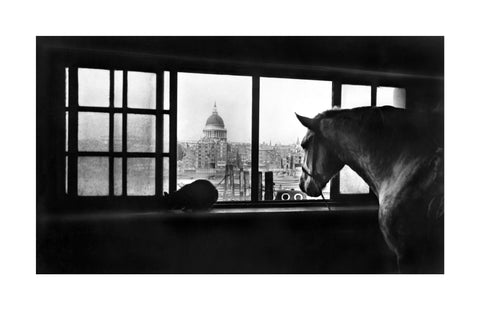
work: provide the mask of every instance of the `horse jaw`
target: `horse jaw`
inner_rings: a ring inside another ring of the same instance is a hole
[[[300,182],[299,186],[301,190],[309,196],[312,197],[318,197],[322,194],[322,189],[325,187],[326,183],[320,187],[314,179],[308,176],[305,176],[305,174],[301,174]]]

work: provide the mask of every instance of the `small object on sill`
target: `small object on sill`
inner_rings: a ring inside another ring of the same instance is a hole
[[[214,185],[210,181],[201,179],[184,186],[177,191],[169,195],[168,193],[164,193],[164,200],[168,209],[173,210],[181,210],[185,212],[191,212],[206,211],[210,210],[218,198],[218,192]]]

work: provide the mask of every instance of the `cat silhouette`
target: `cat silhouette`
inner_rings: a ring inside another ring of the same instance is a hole
[[[200,179],[188,184],[171,194],[164,192],[164,199],[166,204],[169,209],[178,210],[178,209],[186,211],[203,211],[210,210],[218,198],[218,192],[214,185],[209,180]]]

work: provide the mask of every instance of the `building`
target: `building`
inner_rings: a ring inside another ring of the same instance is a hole
[[[197,142],[197,168],[202,169],[210,169],[225,168],[227,162],[228,156],[227,131],[225,127],[224,122],[217,110],[216,103],[214,105],[212,114],[209,116],[203,129],[204,137]]]

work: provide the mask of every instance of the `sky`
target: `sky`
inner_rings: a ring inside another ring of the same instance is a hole
[[[252,78],[247,76],[216,75],[208,74],[178,73],[178,117],[177,121],[178,127],[177,132],[179,141],[192,140],[199,140],[203,135],[203,129],[208,118],[212,114],[214,103],[216,102],[218,114],[223,118],[227,133],[227,137],[228,141],[237,142],[251,142],[251,128]]]
[[[212,113],[213,106],[216,101],[218,113],[223,118],[227,132],[227,140],[233,142],[251,142],[251,115],[252,93],[252,78],[245,76],[179,73],[178,78],[178,140],[199,140],[203,135],[203,130],[206,120]],[[260,141],[275,144],[290,144],[302,139],[307,130],[297,121],[294,112],[311,117],[331,107],[331,82],[272,78],[260,78]]]
[[[251,142],[252,86],[252,76],[243,76],[185,73],[178,73],[178,141],[196,141],[202,138],[206,120],[212,113],[214,104],[216,103],[218,114],[223,118],[227,132],[227,139],[231,142]],[[295,113],[312,118],[317,114],[331,108],[332,94],[332,83],[328,81],[274,78],[260,78],[260,114],[259,135],[260,143],[291,144],[303,138],[307,130],[297,120]],[[109,70],[79,69],[79,105],[109,106]],[[155,93],[156,75],[151,73],[128,72],[129,81],[128,106],[140,108],[155,108]],[[108,117],[99,113],[79,113],[79,140],[97,136],[108,137]],[[371,86],[342,85],[342,108],[370,105]],[[405,97],[404,90],[397,90],[387,87],[379,87],[378,92],[378,104],[404,105]],[[130,135],[142,137],[149,136],[154,123],[149,121],[147,125],[139,128],[133,116],[129,121]],[[120,71],[115,71],[115,106],[121,106],[122,85]],[[168,115],[165,120],[166,129],[168,129]],[[168,97],[164,101],[168,103]]]
[[[322,112],[331,108],[332,98],[332,82],[326,81],[273,78],[260,78],[260,118],[259,137],[261,142],[276,144],[288,144],[295,143],[297,139],[301,141],[308,130],[297,120],[295,112],[303,116],[312,117]]]

